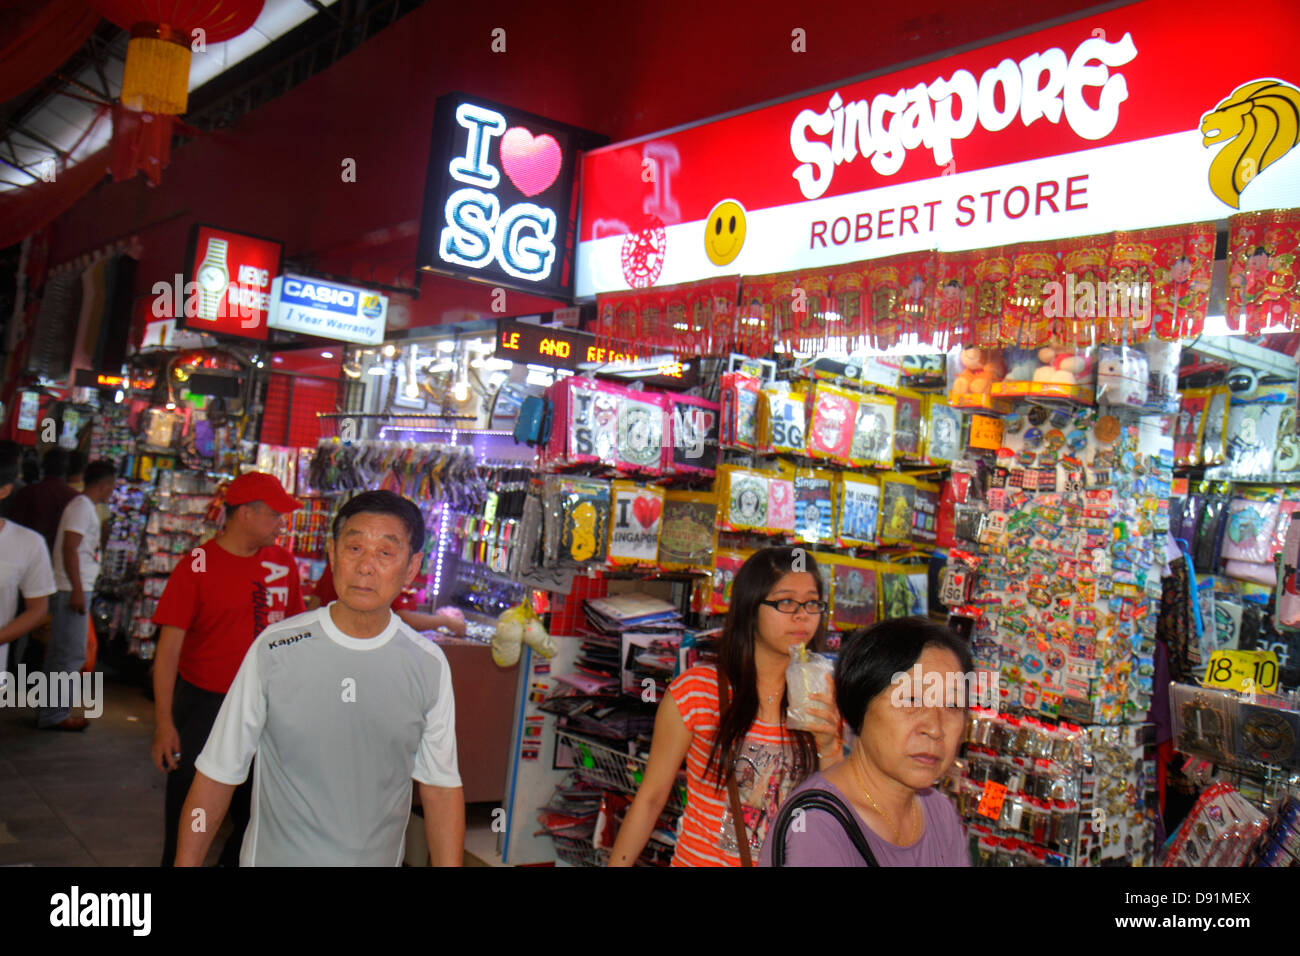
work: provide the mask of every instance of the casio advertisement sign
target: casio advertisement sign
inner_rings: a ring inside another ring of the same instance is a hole
[[[286,274],[275,279],[272,285],[270,328],[289,331],[358,344],[377,344],[383,341],[388,304],[387,297],[376,292],[317,278]]]
[[[569,298],[573,279],[573,224],[576,220],[575,169],[579,152],[605,143],[607,139],[570,126],[464,94],[451,93],[437,100],[416,263],[420,269],[538,294]]]

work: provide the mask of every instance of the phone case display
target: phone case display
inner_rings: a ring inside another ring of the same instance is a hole
[[[914,541],[932,544],[936,539],[939,490],[939,485],[922,482],[910,475],[888,473],[881,476],[880,525],[878,539],[881,544],[898,545]]]
[[[1174,462],[1179,465],[1195,465],[1202,464],[1202,445],[1206,424],[1209,403],[1213,389],[1186,389],[1182,393],[1179,411],[1174,428]],[[1225,402],[1223,410],[1226,415],[1227,407]]]
[[[806,439],[809,456],[816,458],[848,462],[850,449],[852,444],[859,396],[850,391],[821,383],[817,383],[812,394],[810,418]]]
[[[727,372],[721,378],[722,411],[721,444],[752,451],[758,447],[758,434],[757,427],[760,384],[758,379],[741,372]]]
[[[938,542],[938,514],[941,489],[939,484],[918,481],[915,486],[911,540],[921,545],[932,546]]]
[[[921,564],[882,564],[877,565],[880,597],[880,616],[882,620],[911,616],[925,617],[928,613],[928,566]]]
[[[617,465],[622,471],[648,475],[661,474],[664,443],[664,406],[661,395],[624,390],[618,401],[617,437],[615,447]]]
[[[794,484],[792,478],[774,476],[768,479],[768,509],[767,530],[773,534],[791,534],[795,531],[797,516],[794,494]]]
[[[711,609],[714,614],[726,614],[730,606],[731,592],[735,577],[743,564],[754,552],[745,551],[723,550],[713,556],[712,576]]]
[[[795,517],[795,535],[802,541],[815,544],[834,542],[835,538],[833,495],[835,482],[833,472],[805,469],[798,469],[793,482]]]
[[[658,565],[665,570],[706,570],[711,568],[716,534],[718,499],[714,493],[669,490],[665,495],[659,542]]]
[[[760,418],[760,450],[766,454],[805,454],[805,395],[768,386],[761,391]]]
[[[895,458],[913,462],[924,461],[925,414],[926,396],[907,390],[900,390],[895,397],[896,407],[895,415],[894,446]]]
[[[663,396],[670,440],[665,441],[663,471],[668,474],[713,476],[717,465],[720,419],[720,407],[717,403],[687,395],[668,394]]]
[[[838,476],[838,509],[839,526],[837,534],[837,543],[842,547],[875,546],[880,512],[880,500],[881,492],[879,479],[843,473]]]
[[[718,528],[728,531],[765,531],[768,526],[768,514],[770,493],[769,484],[772,476],[766,473],[725,465],[719,468],[716,486],[719,497]]]
[[[549,475],[544,478],[543,500],[545,525],[546,565],[600,563],[605,560],[611,506],[609,482],[594,479]]]
[[[835,555],[821,554],[818,558],[819,563],[828,565],[831,571],[832,585],[830,592],[832,605],[831,624],[835,629],[844,631],[868,626],[876,622],[877,614],[877,567],[874,562]]]
[[[619,405],[624,389],[581,377],[575,376],[558,381],[547,389],[547,396],[554,404],[554,419],[547,459],[561,465],[590,464],[605,464],[613,467],[617,462],[616,451],[619,433]]]
[[[850,464],[860,467],[892,467],[894,458],[896,399],[892,396],[861,395],[858,399],[858,403],[849,455]],[[920,414],[918,405],[912,414]]]
[[[962,454],[962,421],[961,414],[950,406],[938,395],[926,395],[925,460],[931,464],[946,465],[957,459]]]
[[[1098,403],[1104,405],[1123,405],[1131,407],[1141,407],[1147,404],[1149,393],[1149,363],[1145,352],[1135,347],[1103,345],[1099,347],[1098,354],[1096,395]]]
[[[1217,782],[1204,790],[1172,841],[1169,851],[1163,863],[1164,867],[1236,867],[1244,865],[1253,849],[1268,832],[1267,817],[1227,783]]]
[[[608,553],[610,562],[617,564],[652,564],[656,562],[659,549],[659,535],[663,513],[665,489],[652,486],[643,487],[629,481],[613,481],[612,485],[613,505],[610,540]]]
[[[1229,410],[1227,429],[1226,460],[1229,474],[1239,478],[1269,475],[1272,471],[1284,409],[1282,405],[1250,404],[1232,404]]]

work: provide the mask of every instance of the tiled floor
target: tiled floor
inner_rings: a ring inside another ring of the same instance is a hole
[[[104,711],[83,734],[36,731],[34,711],[0,707],[0,866],[157,866],[161,854],[164,777],[150,762],[149,751],[153,730],[153,705],[137,687],[106,681]],[[501,865],[487,812],[470,807],[466,864],[482,866]],[[223,831],[215,841],[208,863],[214,862],[226,838]]]

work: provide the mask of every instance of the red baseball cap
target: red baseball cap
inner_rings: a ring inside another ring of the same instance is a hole
[[[239,476],[230,483],[225,492],[225,502],[230,505],[240,505],[260,500],[280,513],[288,513],[301,509],[301,504],[287,493],[277,478],[271,474],[259,472],[249,472]]]

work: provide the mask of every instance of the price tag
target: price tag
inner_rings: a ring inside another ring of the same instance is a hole
[[[1007,791],[1007,786],[991,781],[987,781],[977,808],[977,813],[994,820],[1000,817],[1002,807]]]
[[[969,443],[971,447],[997,451],[1002,446],[1003,426],[1001,419],[988,416],[973,415],[971,421]]]
[[[1212,653],[1205,674],[1204,683],[1208,686],[1219,687],[1236,691],[1248,691],[1270,693],[1276,689],[1278,678],[1278,662],[1276,654],[1270,651],[1217,650]]]

